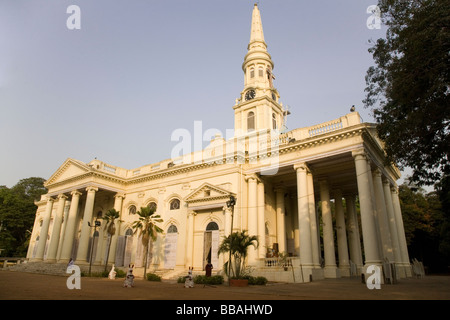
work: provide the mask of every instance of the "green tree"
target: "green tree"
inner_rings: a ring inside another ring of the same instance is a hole
[[[119,220],[118,219],[120,215],[120,212],[115,210],[114,207],[106,212],[105,216],[101,218],[105,221],[104,231],[105,230],[106,230],[109,237],[109,244],[107,250],[107,254],[105,264],[105,272],[108,266],[108,262],[112,240],[112,239],[116,232],[116,225],[115,227],[116,222],[121,222],[123,221]]]
[[[47,191],[43,185],[45,180],[41,178],[34,177],[21,180],[12,188],[8,188],[4,186],[0,186],[0,247],[2,256],[25,256],[28,248],[29,240],[34,222],[37,208],[34,202],[40,199],[41,195],[46,193]]]
[[[140,218],[132,223],[132,227],[134,230],[134,234],[139,233],[141,237],[144,248],[145,259],[144,264],[144,279],[146,278],[147,260],[148,254],[148,250],[150,246],[150,241],[155,241],[158,233],[163,233],[163,230],[156,224],[164,221],[161,219],[160,215],[154,215],[156,209],[153,207],[141,207],[140,211],[136,212]]]
[[[413,187],[404,184],[399,187],[399,196],[404,224],[405,232],[410,258],[416,258],[422,261],[433,272],[444,271],[450,262],[450,249],[446,246],[450,231],[448,227],[450,221],[448,215],[444,212],[438,192],[432,192],[425,194],[424,189]]]
[[[421,185],[431,185],[440,180],[442,176],[450,173],[450,101],[449,97],[450,69],[450,4],[448,0],[379,0],[379,6],[383,23],[387,26],[386,39],[379,39],[369,51],[373,56],[376,65],[368,69],[366,77],[366,97],[364,101],[365,107],[372,107],[377,124],[378,134],[384,142],[389,161],[399,164],[401,168],[408,167],[413,169],[412,180]]]
[[[219,247],[218,252],[226,254],[231,252],[231,271],[228,276],[231,278],[235,278],[239,279],[244,275],[245,269],[245,262],[248,252],[248,248],[251,246],[258,248],[259,245],[257,236],[252,236],[248,235],[246,229],[241,232],[235,232],[224,238]],[[228,272],[229,266],[230,261],[227,261],[224,266],[225,272]]]

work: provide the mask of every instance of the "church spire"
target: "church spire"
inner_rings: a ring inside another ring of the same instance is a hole
[[[253,10],[252,17],[251,33],[249,46],[249,48],[252,43],[257,42],[263,42],[265,45],[264,38],[260,12],[256,3]]]
[[[282,106],[279,102],[280,95],[274,85],[273,81],[275,78],[273,72],[274,64],[267,50],[267,45],[264,38],[261,15],[257,3],[253,8],[250,37],[250,41],[248,45],[248,51],[244,58],[242,69],[244,72],[244,88],[241,92],[240,97],[233,108],[235,111],[235,132],[247,132],[271,129],[279,129],[283,121],[283,111]]]
[[[267,70],[270,74],[274,66],[273,62],[270,55],[267,50],[267,44],[265,43],[260,11],[256,3],[253,9],[250,37],[250,41],[248,45],[248,51],[244,59],[244,62],[242,66],[243,71],[249,76],[254,73],[259,71],[254,67],[263,68],[264,76],[266,80],[270,78],[266,77]],[[255,81],[246,81],[245,87],[258,85],[255,82],[262,86],[261,80],[256,77],[250,77],[245,80],[249,80],[254,79]],[[268,86],[272,84],[266,81]]]

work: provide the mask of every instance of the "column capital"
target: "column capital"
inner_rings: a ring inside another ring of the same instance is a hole
[[[57,197],[58,200],[64,199],[65,200],[69,199],[68,198],[65,194],[59,194]]]
[[[90,186],[86,188],[86,191],[89,192],[97,192],[98,190],[98,188],[93,186]]]
[[[49,202],[53,202],[56,200],[52,198],[53,197],[48,196],[47,197],[46,201]]]
[[[309,169],[306,163],[307,162],[301,162],[299,163],[295,163],[293,166],[294,170],[299,171],[299,170],[302,171],[309,171]]]
[[[114,195],[114,198],[120,198],[124,199],[125,198],[125,194],[123,193],[118,193]]]
[[[362,148],[362,149],[353,150],[352,153],[353,158],[356,160],[363,159],[368,159],[366,151]]]
[[[188,216],[193,216],[194,218],[197,214],[197,212],[192,210],[189,210],[188,212]]]
[[[255,180],[257,183],[259,180],[259,179],[256,174],[252,174],[248,175],[245,175],[244,179],[247,181],[251,180]]]
[[[74,196],[80,196],[83,194],[77,190],[75,190],[71,192],[71,195]]]
[[[380,176],[380,179],[382,174],[380,169],[381,168],[377,167],[376,168],[372,170],[372,172],[373,176],[377,176],[376,177]]]

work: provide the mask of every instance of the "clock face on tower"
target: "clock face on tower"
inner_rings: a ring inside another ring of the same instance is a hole
[[[246,100],[250,100],[254,98],[255,98],[255,92],[254,90],[250,90],[246,92],[245,98]]]

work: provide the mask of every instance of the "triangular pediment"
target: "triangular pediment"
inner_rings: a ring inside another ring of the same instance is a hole
[[[208,202],[218,200],[222,200],[229,199],[230,195],[234,195],[233,193],[220,187],[208,183],[204,183],[198,188],[193,191],[186,197],[185,197],[184,201],[188,203],[204,202]]]
[[[83,175],[93,170],[86,164],[77,160],[69,158],[61,165],[58,169],[45,183],[46,186],[60,182],[66,180],[79,176]]]

